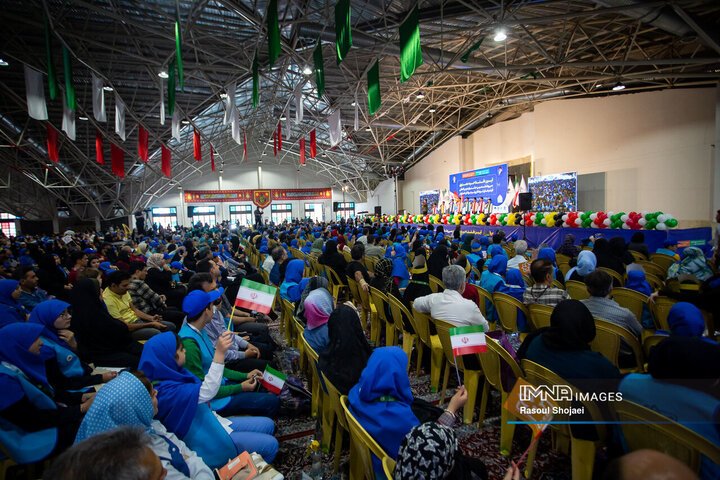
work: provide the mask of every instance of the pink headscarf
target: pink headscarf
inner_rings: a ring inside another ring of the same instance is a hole
[[[327,323],[330,315],[333,310],[333,297],[326,288],[318,288],[311,291],[305,300],[304,305],[304,314],[307,321],[307,327],[310,331]]]

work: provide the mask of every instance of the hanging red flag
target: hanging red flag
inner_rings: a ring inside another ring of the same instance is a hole
[[[275,130],[273,133],[273,150],[275,157],[277,154],[277,133]]]
[[[171,177],[171,151],[163,145],[161,145],[161,169],[163,174],[168,177]]]
[[[280,123],[279,121],[277,130],[278,144],[278,151],[281,151],[282,149],[282,140],[281,121]]]
[[[201,143],[200,136],[197,130],[195,128],[194,130],[193,141],[194,153],[194,157],[197,161],[201,161],[202,160],[201,149]]]
[[[304,137],[302,138],[301,138],[299,142],[300,152],[300,165],[304,165],[306,161],[305,156],[305,141]]]
[[[104,159],[103,144],[103,138],[101,132],[98,130],[96,130],[95,149],[96,147],[96,161],[100,164],[105,165]]]
[[[47,143],[48,155],[51,161],[55,162],[55,163],[59,162],[59,154],[57,142],[57,130],[49,123],[47,123]]]
[[[113,143],[111,141],[111,167],[112,173],[121,178],[125,178],[124,163],[124,151]]]
[[[245,129],[243,129],[243,145],[244,153],[245,163],[247,163],[247,145],[246,140]]]
[[[316,136],[315,129],[310,132],[310,158],[315,158],[317,153],[316,148]]]
[[[143,162],[147,163],[148,159],[148,132],[144,129],[142,125],[138,124],[138,152],[139,156]]]
[[[211,144],[210,150],[211,168],[212,172],[215,172],[214,152],[214,151],[213,147]]]

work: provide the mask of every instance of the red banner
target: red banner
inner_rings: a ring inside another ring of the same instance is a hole
[[[185,190],[185,201],[188,203],[213,203],[245,201],[251,201],[262,208],[275,201],[309,200],[324,199],[332,199],[331,188],[308,188],[306,189],[274,189],[252,190],[209,190],[197,191]]]

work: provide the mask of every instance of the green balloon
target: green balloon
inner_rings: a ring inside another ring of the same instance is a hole
[[[674,228],[677,227],[678,223],[679,222],[675,219],[674,218],[670,219],[665,222],[666,226],[670,228]]]

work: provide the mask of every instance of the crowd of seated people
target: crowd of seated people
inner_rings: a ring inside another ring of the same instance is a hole
[[[446,236],[441,229],[372,224],[292,222],[256,230],[221,226],[153,230],[144,236],[111,231],[105,234],[65,232],[72,242],[58,241],[60,236],[0,238],[0,381],[3,392],[0,408],[3,447],[19,457],[25,441],[33,441],[33,461],[57,456],[46,478],[82,478],[78,466],[124,441],[117,454],[135,458],[136,468],[164,472],[168,478],[213,478],[212,471],[244,451],[256,452],[271,463],[279,452],[274,420],[280,412],[280,398],[259,385],[266,367],[280,368],[275,354],[284,348],[268,324],[278,313],[264,314],[233,306],[243,279],[275,286],[279,297],[293,304],[306,341],[318,355],[317,369],[348,401],[355,418],[397,463],[394,478],[493,478],[480,458],[462,453],[455,431],[456,413],[467,403],[468,393],[460,384],[445,410],[412,395],[407,356],[399,347],[370,343],[365,333],[370,322],[348,290],[332,290],[331,285],[351,279],[366,293],[374,288],[416,310],[459,327],[479,325],[494,338],[503,337],[492,294],[506,293],[526,305],[542,304],[553,308],[549,327],[533,330],[527,318],[517,322],[523,343],[503,342],[518,360],[526,359],[546,367],[583,391],[622,391],[626,398],[683,423],[718,446],[717,419],[720,349],[706,319],[716,315],[720,283],[714,266],[697,247],[684,248],[671,262],[662,288],[654,288],[630,252],[649,253],[639,234],[628,244],[621,238],[592,238],[585,249],[570,233],[557,251],[498,233],[490,237],[456,231]],[[597,319],[621,326],[642,343],[645,336],[664,337],[650,351],[646,367],[634,364],[630,347],[623,340],[617,362],[594,350]],[[612,295],[620,287],[641,293],[647,305],[640,318]],[[652,305],[660,296],[680,300],[667,315],[668,330],[657,329]],[[586,284],[587,298],[575,301],[564,287],[571,280]],[[699,477],[717,479],[718,467],[704,458]],[[671,279],[700,286],[691,293],[671,290]],[[335,274],[315,276],[314,262],[331,270]],[[427,458],[423,477],[417,477],[419,457]],[[628,464],[620,457],[608,467],[621,470]],[[519,469],[511,465],[505,478],[519,478]],[[476,358],[465,358],[466,368],[479,369]],[[248,246],[261,255],[252,261],[245,253]],[[374,458],[374,473],[382,475],[380,459]],[[437,441],[438,449],[427,451],[427,440]],[[623,453],[621,439],[609,455]],[[439,281],[441,290],[434,294],[431,281]],[[386,303],[384,314],[392,320],[393,312]],[[615,271],[623,280],[621,284],[607,270]]]

